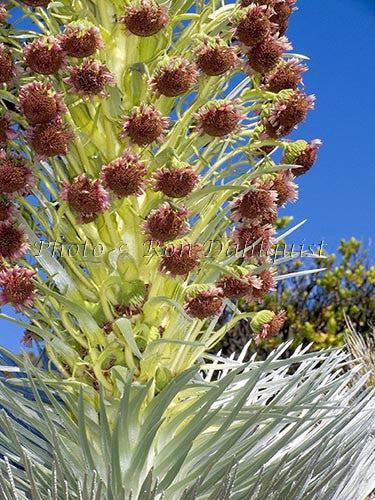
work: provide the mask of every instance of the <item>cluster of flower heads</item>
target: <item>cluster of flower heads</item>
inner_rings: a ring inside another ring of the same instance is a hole
[[[296,59],[283,57],[284,51],[292,48],[285,35],[296,0],[243,0],[231,20],[231,44],[227,44],[218,36],[204,36],[200,45],[193,49],[193,58],[163,56],[148,82],[150,95],[176,98],[193,90],[200,78],[217,77],[231,70],[246,71],[257,85],[270,96],[259,112],[258,141],[281,140],[305,119],[308,110],[313,108],[314,98],[303,93],[302,74],[308,69]],[[204,256],[203,246],[183,239],[189,231],[189,211],[177,202],[191,194],[200,185],[200,177],[191,165],[173,161],[154,171],[131,148],[154,146],[165,139],[171,120],[159,111],[156,105],[141,101],[139,106],[129,110],[121,117],[122,139],[128,143],[123,155],[103,166],[96,180],[83,173],[62,185],[60,199],[68,203],[80,223],[89,223],[110,207],[111,197],[141,196],[148,187],[167,199],[149,213],[141,226],[147,239],[165,248],[159,267],[160,272],[172,278],[187,278],[190,273],[198,270]],[[286,145],[281,163],[299,165],[299,169],[285,170],[253,181],[245,192],[234,198],[229,206],[231,217],[236,226],[230,237],[231,245],[240,251],[247,268],[235,267],[219,278],[215,286],[203,285],[187,294],[185,308],[188,315],[201,320],[221,315],[226,299],[261,302],[265,295],[276,288],[275,273],[264,258],[273,246],[278,208],[297,199],[297,187],[293,179],[309,170],[314,163],[321,143],[316,140],[291,142]],[[24,45],[23,56],[27,70],[43,76],[69,72],[63,79],[71,92],[90,99],[107,96],[107,86],[114,84],[114,78],[104,65],[92,57],[104,45],[99,30],[83,23],[72,23],[57,37],[41,37]],[[63,115],[67,112],[61,92],[54,92],[52,82],[36,80],[20,87],[18,108],[29,124],[27,135],[37,160],[67,154],[74,135],[64,122]],[[35,181],[31,170],[22,157],[2,151],[0,155],[0,184],[3,190],[0,200],[0,230],[7,234],[0,250],[0,258],[17,260],[27,246],[20,226],[15,225],[13,197],[28,195]],[[195,113],[195,133],[216,138],[225,137],[239,130],[245,117],[240,100],[223,99],[209,102]],[[124,8],[124,14],[118,21],[130,36],[152,37],[168,26],[169,17],[166,5],[160,5],[154,0],[137,0]],[[17,267],[1,271],[0,282],[2,289],[0,300],[13,303],[18,307],[31,304],[34,297],[30,271]],[[258,340],[275,335],[285,319],[285,312],[259,317],[253,326]],[[19,74],[10,51],[4,44],[0,44],[0,82],[11,86]],[[14,135],[9,116],[6,112],[0,119],[0,141],[7,142]],[[22,0],[29,7],[46,7],[50,0]],[[13,292],[12,283],[28,283],[23,294]],[[5,8],[0,6],[0,21],[5,22],[8,16]],[[262,146],[261,155],[268,154],[273,146]],[[82,59],[80,64],[69,64],[68,58]],[[137,314],[142,310],[140,305],[132,314]],[[255,266],[263,264],[261,273]]]

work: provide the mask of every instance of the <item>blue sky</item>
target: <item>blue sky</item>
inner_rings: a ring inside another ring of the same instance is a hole
[[[317,244],[323,239],[329,252],[334,252],[341,238],[349,238],[353,236],[366,242],[374,236],[375,198],[374,194],[375,170],[372,148],[374,143],[375,89],[375,0],[298,0],[299,10],[292,16],[288,36],[294,47],[294,52],[310,56],[309,70],[304,77],[307,92],[317,96],[316,110],[309,113],[307,121],[291,137],[309,139],[320,138],[324,141],[317,164],[311,171],[299,179],[300,199],[295,205],[289,205],[284,209],[285,215],[293,215],[296,223],[307,218],[307,223],[289,238],[289,243],[310,245]],[[18,350],[23,330],[0,319],[0,343],[9,349]],[[4,308],[4,312],[11,314],[12,308]],[[371,253],[375,256],[374,247]]]

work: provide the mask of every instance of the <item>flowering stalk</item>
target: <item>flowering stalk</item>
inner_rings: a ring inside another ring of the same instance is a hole
[[[159,5],[153,0],[116,1],[13,1],[35,25],[30,31],[20,30],[7,5],[2,7],[0,45],[0,142],[0,274],[1,302],[13,305],[27,316],[27,344],[32,337],[44,340],[46,351],[64,376],[95,386],[100,382],[110,393],[117,390],[112,371],[118,366],[134,370],[134,378],[144,383],[158,373],[170,379],[196,362],[242,315],[237,311],[234,300],[258,301],[275,289],[276,262],[271,257],[279,208],[298,198],[294,178],[312,167],[320,142],[290,141],[285,137],[304,120],[315,99],[302,91],[302,74],[306,69],[298,57],[284,51],[292,49],[284,34],[294,1],[254,2],[249,6],[211,2],[211,10],[197,4],[195,14],[190,11],[193,1]],[[253,330],[258,340],[276,334],[284,312],[265,314],[267,322]],[[220,329],[217,323],[225,305],[232,311],[232,319]],[[278,148],[283,151],[283,162],[278,165],[271,154]]]

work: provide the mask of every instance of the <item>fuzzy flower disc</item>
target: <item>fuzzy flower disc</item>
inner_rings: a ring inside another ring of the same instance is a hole
[[[251,46],[256,44],[271,34],[271,29],[272,25],[267,12],[263,7],[252,5],[246,11],[239,20],[239,21],[233,31],[234,36],[240,40],[245,46]]]
[[[13,221],[9,221],[0,225],[0,259],[8,259],[12,261],[16,261],[22,258],[25,254],[29,246],[26,240],[26,236],[22,227],[16,225]]]
[[[207,75],[212,76],[216,76],[221,75],[237,66],[239,61],[234,48],[221,45],[210,46],[207,40],[201,46],[194,50],[196,57],[196,63],[198,68]]]
[[[142,37],[148,37],[157,33],[165,26],[168,21],[168,16],[165,4],[160,6],[151,0],[141,0],[140,2],[131,4],[131,5],[125,8],[125,12],[120,21],[130,33]]]
[[[211,286],[206,290],[200,292],[194,296],[187,296],[187,302],[184,307],[185,310],[190,317],[202,320],[208,318],[212,318],[221,314],[224,306],[223,301],[224,294],[221,288]]]
[[[308,96],[297,90],[289,99],[283,99],[272,106],[270,113],[265,122],[265,129],[267,134],[273,139],[277,139],[287,135],[300,123],[304,121],[309,110],[314,108],[315,96],[312,95]]]
[[[271,248],[273,243],[273,236],[275,232],[274,228],[269,224],[261,225],[256,222],[251,223],[241,224],[232,234],[231,239],[237,250],[246,250],[245,259],[249,260],[253,257],[265,257]]]
[[[154,191],[160,191],[167,196],[173,198],[180,198],[188,196],[199,183],[199,176],[191,166],[188,166],[180,168],[171,167],[173,168],[164,167],[153,174],[152,178]]]
[[[272,73],[268,75],[263,86],[266,90],[272,92],[277,93],[283,90],[288,89],[296,90],[298,86],[302,80],[302,73],[307,70],[307,66],[299,63],[297,59],[290,59],[290,60],[281,62]]]
[[[16,75],[16,71],[11,54],[8,48],[2,43],[0,43],[0,84],[3,83],[9,84],[13,80]]]
[[[96,95],[103,97],[107,96],[105,89],[106,85],[114,85],[114,77],[107,69],[106,65],[102,64],[95,60],[92,59],[88,60],[84,60],[81,66],[70,66],[67,68],[71,75],[62,80],[71,87],[71,92],[84,96],[92,97]]]
[[[244,117],[241,111],[235,108],[234,102],[226,101],[225,102],[212,104],[200,110],[194,117],[198,120],[197,129],[201,135],[207,134],[216,137],[223,137],[239,129],[240,127],[240,120]]]
[[[285,38],[276,39],[272,37],[267,37],[249,49],[246,53],[248,60],[247,66],[251,73],[255,73],[266,74],[275,68],[280,61],[283,51],[291,47],[290,46]]]
[[[59,117],[54,120],[45,124],[36,125],[28,130],[27,135],[30,141],[38,159],[47,159],[54,156],[65,156],[69,150],[69,143],[75,136],[63,123],[60,117]]]
[[[69,25],[65,27],[64,34],[60,36],[60,40],[62,48],[69,56],[79,58],[87,57],[92,55],[99,49],[104,48],[104,42],[100,35],[100,31],[97,27],[93,26],[87,29],[83,26],[71,26]]]
[[[261,303],[266,295],[271,292],[276,290],[276,283],[275,279],[276,271],[272,268],[262,270],[258,275],[257,275],[261,283],[260,287],[253,291],[253,299],[258,302]]]
[[[24,59],[28,67],[33,71],[39,74],[47,75],[55,73],[61,69],[65,61],[65,54],[60,45],[59,41],[52,37],[45,38],[44,36],[40,38],[36,39],[32,42],[25,44],[23,49]]]
[[[309,171],[316,161],[318,151],[322,145],[322,141],[320,139],[316,139],[311,141],[302,148],[295,154],[285,153],[282,159],[282,163],[291,163],[300,166],[304,168],[299,168],[293,169],[293,175],[299,176]]]
[[[217,286],[223,290],[224,296],[230,299],[238,299],[243,298],[246,302],[250,303],[253,299],[254,291],[261,287],[261,280],[255,276],[249,274],[245,276],[241,276],[241,280],[229,274],[224,276],[217,282]]]
[[[122,123],[123,131],[122,138],[129,138],[134,143],[140,146],[144,146],[152,143],[158,140],[162,140],[167,128],[169,121],[169,117],[163,117],[161,113],[155,109],[154,105],[149,105],[149,106],[142,102],[139,108],[134,108],[129,116],[125,115],[122,117],[124,121]]]
[[[15,205],[8,200],[6,199],[0,199],[0,225],[4,222],[14,222],[14,217],[17,211]]]
[[[143,231],[150,236],[149,240],[157,242],[160,244],[176,239],[186,233],[188,229],[186,223],[189,212],[185,209],[181,209],[173,208],[167,201],[158,208],[151,211],[143,224]]]
[[[20,107],[29,123],[36,124],[48,123],[67,111],[63,101],[63,92],[55,93],[52,92],[53,83],[46,81],[43,82],[37,81],[21,86],[19,93]]]
[[[16,309],[19,312],[23,311],[25,307],[32,307],[36,296],[35,292],[36,292],[32,279],[36,273],[28,269],[17,266],[13,268],[4,268],[0,270],[0,304],[12,304]]]
[[[235,199],[231,204],[231,208],[234,209],[233,216],[235,220],[240,220],[244,219],[250,220],[259,218],[269,212],[276,215],[277,207],[276,203],[277,197],[277,193],[275,190],[265,189],[261,189],[257,190],[251,190]]]
[[[8,198],[13,198],[29,194],[32,188],[35,183],[35,179],[30,168],[26,166],[26,162],[23,158],[22,155],[18,156],[12,153],[7,154],[4,150],[0,150],[0,193],[4,195]]]
[[[155,71],[149,82],[150,89],[159,96],[162,95],[169,97],[176,97],[189,91],[197,82],[198,72],[187,59],[175,57],[167,64],[162,66]]]
[[[293,181],[295,176],[289,171],[284,170],[279,173],[273,180],[272,189],[277,192],[277,203],[279,207],[283,206],[288,202],[294,203],[298,197],[297,185]]]
[[[186,242],[176,245],[171,245],[167,246],[163,255],[159,269],[164,274],[169,274],[173,277],[178,276],[187,276],[192,271],[199,267],[204,249],[203,245],[199,244],[191,244]]]
[[[127,196],[134,195],[138,196],[142,194],[146,186],[144,180],[147,174],[147,169],[144,162],[140,161],[139,157],[128,152],[125,152],[122,157],[115,159],[106,166],[102,167],[100,179],[101,178],[103,185],[107,187],[120,198]]]
[[[98,215],[110,207],[109,193],[103,186],[100,180],[93,181],[88,178],[85,174],[81,174],[73,179],[72,185],[65,183],[60,195],[61,199],[68,202],[69,206],[78,213],[78,221],[84,223],[92,222]]]
[[[271,338],[276,336],[280,331],[284,324],[286,320],[286,312],[282,310],[278,314],[272,313],[273,315],[265,324],[264,322],[262,329],[257,332],[256,339],[255,338],[257,344],[262,340],[267,340]]]

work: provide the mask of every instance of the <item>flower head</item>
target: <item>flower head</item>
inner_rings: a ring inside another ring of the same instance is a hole
[[[152,143],[158,140],[162,140],[169,123],[169,117],[163,117],[161,113],[155,109],[154,105],[147,105],[142,102],[139,107],[134,108],[129,116],[125,115],[122,116],[123,122],[121,123],[123,130],[122,138],[129,138],[134,143],[140,146],[144,146]]]
[[[84,97],[87,96],[91,98],[95,95],[98,95],[105,98],[108,95],[104,88],[108,85],[114,85],[114,77],[108,70],[106,66],[93,59],[85,59],[81,66],[70,66],[67,68],[70,73],[70,77],[63,78],[63,81],[71,87],[71,91]]]
[[[100,178],[104,186],[108,188],[112,191],[120,198],[127,196],[134,195],[138,196],[141,195],[146,187],[145,178],[147,174],[147,169],[145,163],[140,160],[138,155],[134,155],[127,151],[125,151],[121,157],[114,160],[107,165],[102,167],[101,171]]]
[[[293,58],[286,61],[281,60],[279,64],[272,73],[267,75],[262,86],[265,90],[276,93],[286,89],[296,90],[301,82],[302,80],[302,73],[308,70],[307,66],[302,64],[297,59]]]
[[[276,270],[272,268],[265,269],[259,273],[257,275],[262,285],[253,291],[253,300],[257,301],[257,302],[261,303],[266,295],[271,292],[276,290],[276,279],[275,281]]]
[[[70,141],[74,139],[75,136],[73,132],[65,126],[61,118],[59,116],[54,120],[44,124],[39,124],[29,128],[26,134],[29,139],[36,154],[36,158],[44,160],[54,156],[64,156],[68,153]]]
[[[24,196],[30,193],[35,183],[35,178],[32,173],[31,169],[27,165],[27,163],[22,154],[18,155],[12,153],[8,153],[4,150],[0,150],[0,194],[1,194],[8,198],[15,198],[20,196]]]
[[[160,272],[164,274],[169,274],[173,277],[180,276],[186,276],[191,272],[197,269],[203,256],[204,247],[200,244],[193,244],[186,242],[175,245],[168,245],[163,254],[159,268]]]
[[[4,268],[0,270],[0,304],[12,304],[18,312],[22,312],[27,307],[33,307],[36,296],[35,286],[32,279],[36,272],[16,265],[14,268]]]
[[[70,185],[65,182],[63,188],[60,193],[60,200],[67,201],[71,209],[75,210],[78,214],[77,220],[81,223],[87,223],[91,222],[100,214],[110,207],[110,199],[108,191],[103,186],[100,180],[91,180],[84,174],[75,177]]]
[[[165,202],[156,209],[152,210],[144,222],[142,227],[144,232],[150,236],[148,240],[158,242],[160,245],[166,242],[173,240],[185,234],[188,230],[187,224],[186,224],[189,213],[185,208],[174,208],[167,202]]]
[[[17,71],[15,67],[11,53],[8,47],[7,47],[2,43],[0,43],[0,84],[3,83],[10,84],[17,75]]]
[[[234,199],[230,206],[233,211],[232,216],[234,220],[255,220],[264,217],[269,211],[275,217],[277,213],[277,191],[269,187],[271,187],[270,183],[264,183],[264,184],[256,187]]]
[[[15,205],[7,199],[1,199],[0,197],[0,225],[4,222],[14,222],[15,220],[15,216],[17,212]]]
[[[23,48],[24,61],[31,70],[39,74],[47,75],[55,73],[60,70],[65,63],[65,53],[62,48],[58,39],[51,37],[44,37],[42,36],[29,43],[26,43]]]
[[[93,55],[98,49],[102,49],[104,46],[103,40],[100,34],[100,30],[95,26],[86,27],[82,22],[77,24],[72,24],[65,26],[63,34],[59,36],[60,43],[62,48],[69,56],[79,58],[87,57]]]
[[[290,16],[295,8],[293,7],[297,0],[279,0],[274,2],[273,9],[274,13],[271,18],[271,21],[277,25],[277,30],[282,36],[287,30]]]
[[[222,312],[224,307],[223,300],[224,294],[221,288],[211,286],[204,290],[192,295],[187,295],[187,302],[184,307],[185,310],[190,317],[202,320],[219,316]]]
[[[238,299],[243,298],[246,302],[251,303],[254,299],[254,292],[261,287],[262,283],[260,279],[256,276],[249,273],[248,274],[242,273],[238,278],[237,278],[229,274],[225,275],[217,282],[217,286],[223,290],[224,296],[230,299]]]
[[[286,314],[283,310],[276,314],[273,312],[264,310],[258,312],[253,318],[250,324],[252,329],[256,335],[256,343],[258,343],[262,340],[271,338],[277,335],[281,329],[285,322],[286,318]]]
[[[17,132],[11,128],[11,116],[10,112],[6,111],[2,117],[0,114],[0,144],[5,144],[10,140],[14,140],[17,136]]]
[[[8,259],[11,261],[16,261],[22,259],[29,247],[25,233],[22,227],[10,220],[0,225],[0,259]]]
[[[240,63],[234,47],[229,47],[218,37],[211,39],[205,37],[202,44],[193,50],[196,56],[196,65],[204,74],[211,76],[216,76],[221,75],[231,69],[235,68]]]
[[[297,125],[305,120],[307,112],[314,107],[315,96],[312,95],[308,96],[300,91],[296,91],[288,98],[279,100],[273,104],[267,117],[264,122],[265,131],[271,138],[276,139],[280,138],[289,134]]]
[[[317,157],[317,153],[322,145],[322,141],[320,139],[316,139],[309,142],[308,144],[306,141],[297,141],[287,145],[283,154],[282,163],[293,164],[303,167],[299,168],[293,169],[293,175],[299,176],[307,172],[313,166],[316,161]]]
[[[152,0],[140,0],[139,2],[135,2],[126,8],[124,14],[121,18],[120,23],[124,24],[128,32],[141,37],[149,37],[159,32],[167,23],[169,18],[168,17],[166,5],[159,5]]]
[[[20,88],[19,95],[20,103],[19,107],[22,111],[28,121],[32,124],[40,124],[52,121],[62,114],[67,112],[63,99],[64,95],[63,92],[54,93],[52,89],[54,85],[49,81],[34,81],[25,85]]]
[[[244,45],[249,46],[255,45],[271,34],[272,25],[270,19],[271,11],[262,6],[258,6],[253,4],[241,11],[241,15],[238,20],[233,20],[235,27],[232,31],[233,35],[243,43]]]
[[[235,229],[232,234],[231,239],[232,244],[236,247],[237,250],[245,250],[245,259],[250,261],[252,257],[264,257],[270,250],[273,244],[273,236],[275,233],[275,229],[269,224],[262,225],[258,222],[251,222],[253,223],[242,224]]]
[[[295,178],[293,174],[290,171],[284,170],[279,172],[272,182],[272,189],[277,192],[277,203],[279,207],[283,207],[288,202],[294,203],[298,197],[298,187],[293,181]]]
[[[159,66],[155,71],[148,83],[151,91],[155,92],[157,96],[163,95],[169,97],[176,97],[189,91],[197,82],[198,72],[194,67],[187,59],[179,57],[174,57],[168,62]]]
[[[245,67],[251,74],[255,73],[266,74],[275,68],[280,61],[284,50],[289,50],[291,46],[285,37],[277,38],[269,36],[260,41],[245,52],[248,58],[248,61]]]
[[[242,112],[234,106],[239,103],[238,99],[233,101],[219,101],[208,105],[200,109],[200,111],[194,115],[198,122],[196,129],[201,135],[207,134],[216,137],[222,137],[234,132],[240,128],[240,122],[244,117]]]
[[[1,4],[0,5],[0,22],[4,22],[8,20],[9,15],[5,7],[5,5]]]
[[[167,196],[173,198],[180,198],[188,196],[199,183],[199,176],[192,166],[186,165],[188,166],[177,167],[173,166],[169,167],[163,167],[154,173],[152,176],[153,187],[154,191],[160,191]]]

